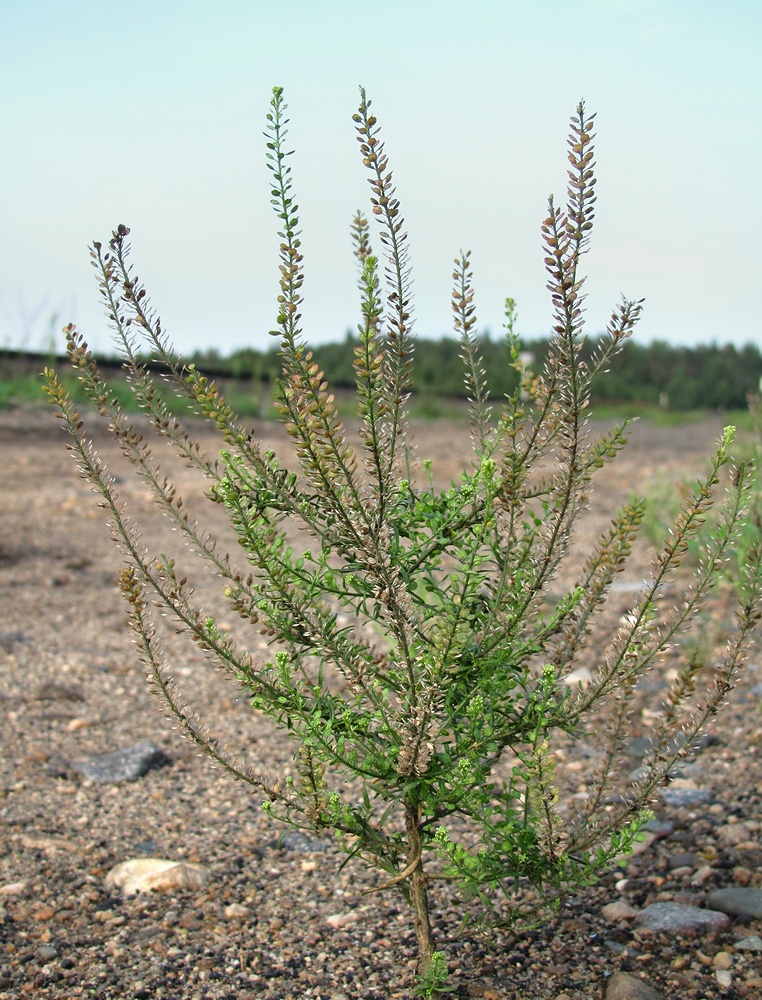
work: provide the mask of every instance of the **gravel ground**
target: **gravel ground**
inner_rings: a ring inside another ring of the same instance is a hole
[[[353,862],[338,872],[342,857],[331,844],[283,834],[245,787],[220,774],[166,723],[138,668],[115,578],[120,562],[89,486],[79,479],[50,413],[12,411],[0,415],[0,711],[3,751],[0,772],[0,1000],[19,997],[185,998],[189,1000],[319,998],[326,1000],[410,997],[415,939],[400,896],[364,893],[376,879]],[[460,929],[461,910],[446,890],[435,890],[435,922],[459,995],[508,1000],[587,1000],[602,997],[612,974],[623,971],[649,982],[663,997],[743,999],[762,995],[762,953],[752,943],[762,932],[761,917],[737,916],[712,933],[655,931],[639,925],[637,914],[654,902],[678,902],[703,909],[712,890],[734,886],[762,890],[760,726],[761,671],[754,656],[703,752],[655,803],[657,823],[637,855],[565,905],[556,919],[517,940]],[[599,482],[588,521],[601,528],[630,490],[699,473],[722,424],[719,419],[674,430],[638,424],[631,445]],[[177,674],[223,739],[269,770],[286,772],[292,763],[284,738],[263,724],[252,725],[249,708],[193,648],[180,643]],[[130,896],[105,880],[111,868],[127,859],[159,857],[203,866],[204,884]],[[76,771],[77,762],[148,740],[163,752],[162,764],[133,781],[100,782]],[[467,436],[462,427],[440,423],[417,427],[418,449],[446,482],[458,473]],[[97,440],[149,541],[160,537],[164,523],[141,484],[128,477],[105,434]],[[707,642],[721,636],[731,614],[722,594],[703,622]],[[585,760],[566,760],[567,791],[573,794],[584,782]],[[213,581],[199,577],[196,594],[213,611],[219,605]],[[201,495],[188,469],[176,469],[175,478],[188,498]],[[648,553],[640,552],[626,579],[636,581],[646,569]],[[653,690],[640,691],[636,719],[653,704]],[[624,590],[615,599],[612,614],[622,614],[632,596]],[[264,424],[262,431],[279,448],[283,442],[279,428]],[[209,512],[216,531],[225,537],[216,507]],[[582,531],[578,543],[583,552],[591,537]]]

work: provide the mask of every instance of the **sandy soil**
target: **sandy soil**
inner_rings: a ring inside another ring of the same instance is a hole
[[[409,997],[414,941],[401,898],[363,894],[374,878],[354,863],[337,873],[341,858],[332,845],[277,840],[282,831],[271,824],[247,789],[220,775],[168,726],[138,667],[115,578],[121,563],[95,496],[78,476],[63,434],[50,413],[13,411],[0,414],[0,820],[0,1000],[20,995],[176,998]],[[631,920],[606,921],[600,909],[620,898],[637,908],[662,899],[697,902],[713,887],[736,884],[762,886],[759,696],[752,690],[762,679],[753,657],[706,749],[683,780],[713,793],[712,803],[686,809],[656,805],[657,815],[672,831],[565,907],[558,919],[517,941],[458,933],[458,911],[445,893],[436,893],[437,921],[460,995],[520,1000],[582,1000],[602,996],[608,976],[621,969],[646,978],[664,997],[745,997],[760,996],[762,966],[756,953],[734,950],[738,938],[762,931],[761,922],[735,922],[729,931],[706,938],[671,938],[638,930]],[[723,424],[719,418],[671,430],[639,423],[626,452],[600,475],[576,549],[581,556],[627,494],[698,475]],[[179,653],[177,672],[222,737],[270,769],[288,768],[291,750],[281,735],[251,724],[247,707],[191,646],[169,642],[169,654]],[[204,888],[126,898],[103,883],[108,870],[124,859],[151,855],[201,863],[211,874]],[[168,764],[131,783],[99,784],[73,772],[70,762],[150,739],[166,752]],[[462,467],[468,432],[460,425],[441,422],[415,426],[419,455],[433,460],[437,479],[448,482]],[[131,477],[104,431],[95,436],[148,543],[167,538],[166,522],[153,506],[145,486]],[[202,486],[187,468],[172,466],[182,494],[200,501]],[[222,608],[214,580],[198,575],[197,596],[213,612]],[[719,986],[712,958],[722,950],[731,956],[732,986]],[[703,626],[709,636],[722,631],[728,603],[719,598]],[[639,550],[625,579],[636,582],[647,572],[650,552]],[[718,830],[742,822],[752,842],[726,843]],[[285,436],[274,425],[261,425],[262,435],[280,450]],[[210,505],[208,524],[228,540],[220,510]],[[611,613],[622,614],[631,599],[624,588]],[[697,884],[696,872],[704,865],[711,871]]]

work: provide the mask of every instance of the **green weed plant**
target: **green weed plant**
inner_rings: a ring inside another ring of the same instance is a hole
[[[622,300],[591,363],[582,362],[584,278],[580,267],[594,221],[593,118],[580,103],[570,124],[567,208],[550,201],[541,227],[554,325],[547,361],[537,374],[524,368],[515,329],[515,303],[508,301],[505,358],[519,376],[516,392],[493,404],[488,397],[479,353],[470,256],[463,252],[454,260],[452,306],[470,399],[471,458],[458,480],[439,490],[411,452],[408,408],[414,368],[413,309],[405,228],[379,126],[363,90],[354,120],[380,251],[373,252],[369,220],[360,212],[353,220],[361,315],[354,364],[360,445],[352,448],[327,382],[305,342],[301,324],[303,259],[282,89],[275,88],[267,120],[267,159],[280,242],[277,328],[282,366],[275,407],[293,445],[294,465],[286,466],[258,442],[211,382],[175,355],[128,259],[127,227],[90,249],[100,289],[136,398],[157,433],[206,479],[208,498],[226,510],[242,551],[240,567],[196,521],[102,377],[81,334],[67,327],[68,354],[92,403],[172,524],[221,579],[227,601],[248,627],[271,642],[270,658],[259,659],[200,608],[174,559],[146,550],[68,392],[53,369],[45,372],[46,391],[68,430],[83,476],[96,488],[127,561],[120,581],[145,666],[177,723],[215,761],[258,794],[272,817],[321,836],[332,835],[348,857],[378,872],[378,890],[402,893],[417,937],[417,993],[435,997],[446,990],[449,964],[436,943],[430,903],[431,883],[442,879],[465,906],[514,924],[536,921],[568,891],[589,884],[635,843],[656,789],[717,711],[735,679],[758,618],[762,575],[758,540],[740,573],[738,618],[727,648],[696,695],[696,663],[686,658],[668,688],[635,784],[622,778],[634,687],[693,624],[744,518],[752,481],[745,463],[733,469],[723,498],[716,496],[734,432],[726,429],[702,479],[686,494],[648,581],[624,621],[605,626],[606,595],[625,566],[645,511],[641,499],[624,504],[577,571],[575,584],[559,597],[554,588],[595,477],[626,444],[627,423],[595,437],[586,420],[591,385],[628,339],[641,311],[641,302]],[[292,777],[255,770],[213,740],[207,719],[187,703],[159,646],[162,614],[243,688],[251,702],[253,727],[261,714],[276,722],[295,749]],[[167,407],[139,350],[163,362],[166,378],[220,433],[221,451],[211,459]],[[565,801],[560,793],[558,747],[582,737],[599,749],[586,797]],[[659,601],[714,503],[720,513],[682,600]],[[581,662],[594,665],[589,683],[570,687],[564,680]],[[288,544],[286,525],[302,526],[303,546]]]

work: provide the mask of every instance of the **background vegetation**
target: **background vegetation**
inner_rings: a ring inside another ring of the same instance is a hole
[[[642,407],[680,413],[701,409],[744,410],[750,393],[758,393],[762,376],[762,353],[756,345],[709,344],[692,347],[675,346],[659,341],[645,345],[629,340],[609,372],[602,373],[593,388],[591,402],[596,407],[629,404],[629,413]],[[266,350],[244,349],[224,358],[216,348],[196,353],[189,359],[208,375],[221,380],[232,403],[242,414],[266,416],[281,366],[277,342]],[[417,416],[436,417],[452,411],[435,403],[438,398],[465,399],[459,341],[451,336],[416,341],[416,376]],[[50,358],[41,355],[0,352],[0,408],[40,398],[38,373]],[[354,387],[353,360],[359,341],[349,331],[343,340],[313,347],[315,361],[338,390]],[[506,363],[503,339],[486,334],[478,336],[488,388],[493,399],[509,395],[516,389],[518,373]],[[548,355],[548,339],[523,340],[520,348],[533,356],[531,369],[540,372]],[[588,359],[596,350],[600,342],[592,337],[582,348]],[[125,386],[124,403],[131,396]],[[122,362],[114,359],[113,366],[120,367]],[[106,371],[110,366],[106,360],[102,365]]]
[[[610,372],[602,374],[593,390],[592,402],[655,404],[679,411],[703,408],[744,409],[748,393],[757,391],[762,373],[762,353],[753,343],[741,347],[712,344],[693,347],[677,347],[658,341],[646,346],[629,340]],[[450,336],[437,339],[418,339],[416,346],[416,391],[422,395],[465,398],[459,342]],[[277,344],[266,352],[245,349],[224,360],[213,351],[197,354],[191,359],[203,368],[213,367],[230,374],[274,381],[281,372]],[[488,389],[493,397],[511,394],[517,388],[518,373],[506,364],[503,340],[483,333],[479,340]],[[313,347],[315,361],[329,376],[334,386],[352,387],[354,383],[353,359],[358,340],[349,332],[343,341]],[[541,371],[548,356],[549,339],[522,340],[521,349],[535,356],[530,368]],[[596,352],[600,342],[592,337],[582,350],[586,361]]]

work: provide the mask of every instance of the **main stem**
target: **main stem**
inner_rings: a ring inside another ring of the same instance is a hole
[[[434,942],[430,917],[426,875],[423,868],[420,831],[422,815],[420,805],[408,799],[405,805],[405,814],[408,845],[408,865],[415,865],[408,878],[411,904],[413,909],[418,952],[416,971],[419,977],[425,976],[429,968],[434,950]]]

